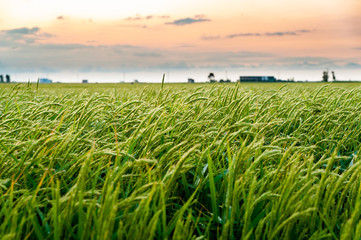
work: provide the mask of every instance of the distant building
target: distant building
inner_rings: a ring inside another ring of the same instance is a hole
[[[0,83],[4,83],[4,79],[3,75],[0,75]]]
[[[188,78],[188,83],[195,83],[195,80],[191,78]]]
[[[242,82],[276,82],[276,78],[273,76],[240,76],[240,77],[239,81]]]
[[[10,75],[6,75],[6,83],[10,83],[11,82],[10,77]]]
[[[42,84],[44,83],[49,84],[47,83],[52,83],[52,80],[45,78],[39,78],[39,83],[43,83]]]
[[[84,79],[83,81],[82,79],[82,83],[88,83],[88,80]]]

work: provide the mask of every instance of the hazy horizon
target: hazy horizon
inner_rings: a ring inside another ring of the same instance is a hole
[[[202,70],[175,71],[170,71],[166,72],[158,71],[130,72],[63,72],[41,73],[37,72],[29,73],[17,73],[10,75],[13,82],[36,82],[38,78],[48,78],[54,82],[71,83],[80,83],[85,79],[89,81],[89,83],[130,83],[136,80],[140,82],[161,83],[163,74],[165,74],[165,82],[174,82],[176,83],[187,82],[188,78],[192,78],[197,82],[206,82],[210,80],[207,77],[210,72],[214,72],[216,81],[229,79],[233,82],[238,81],[240,76],[273,76],[277,79],[286,80],[294,79],[294,81],[306,81],[313,82],[322,80],[322,72],[318,70],[308,71],[306,72],[302,70],[294,71],[278,71],[272,70],[262,71],[258,70],[252,71],[243,71],[227,70],[223,71],[219,70],[215,71],[207,71],[207,69]],[[360,70],[347,70],[335,71],[337,80],[342,81],[361,81]],[[332,81],[332,75],[329,80]]]

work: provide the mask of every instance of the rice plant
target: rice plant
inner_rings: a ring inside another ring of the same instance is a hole
[[[29,84],[0,88],[0,239],[357,239],[361,237],[361,164],[359,152],[361,145],[361,88],[357,85],[317,84],[259,85],[199,85],[112,85],[90,84],[83,88],[78,84],[39,86]]]

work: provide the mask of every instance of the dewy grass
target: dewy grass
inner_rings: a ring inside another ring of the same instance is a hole
[[[3,85],[0,94],[0,239],[244,239],[358,239],[361,234],[361,163],[360,159],[361,135],[361,87],[356,84],[291,84],[285,85],[253,84],[202,84],[187,85],[175,84],[149,85],[135,84],[131,85],[97,84],[80,85],[62,84],[45,85],[28,83],[23,85]]]

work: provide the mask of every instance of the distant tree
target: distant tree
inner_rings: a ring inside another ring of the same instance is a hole
[[[214,73],[210,72],[212,73],[209,73],[208,78],[210,82],[216,82]]]
[[[0,82],[3,83],[4,83],[4,79],[3,75],[0,75]]]
[[[335,72],[334,71],[330,72],[332,73],[333,81],[337,81],[336,80]]]
[[[225,80],[225,82],[230,83],[231,81],[232,80],[229,79]]]
[[[10,83],[11,79],[10,81],[10,76],[8,75],[6,75],[6,83]]]
[[[220,83],[224,83],[225,81],[222,79],[219,80]]]
[[[329,75],[328,71],[324,71],[323,74],[323,82],[328,82],[329,76]]]

